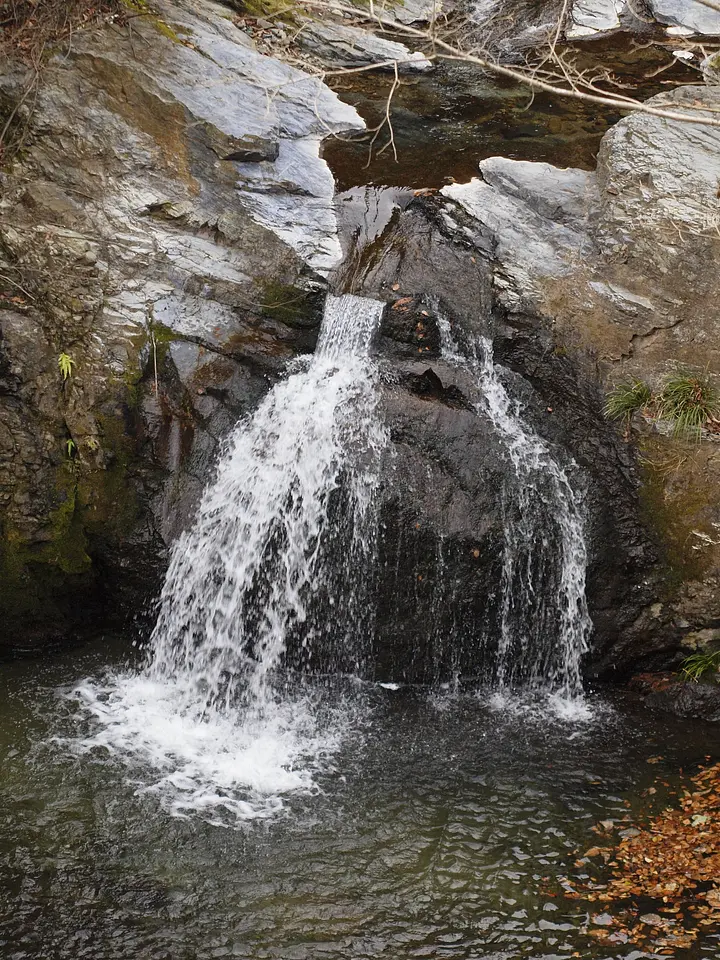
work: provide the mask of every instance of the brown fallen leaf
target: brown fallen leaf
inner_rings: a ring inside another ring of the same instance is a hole
[[[391,309],[396,310],[400,310],[408,304],[412,303],[412,297],[404,297],[399,299],[393,303]]]

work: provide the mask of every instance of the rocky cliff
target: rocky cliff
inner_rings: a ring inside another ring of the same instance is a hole
[[[352,204],[334,203],[334,180],[320,153],[323,137],[363,129],[360,118],[320,81],[257,51],[226,8],[206,0],[162,1],[151,16],[80,34],[47,65],[22,151],[3,175],[0,208],[0,602],[4,649],[25,649],[149,614],[171,540],[186,524],[230,426],[253,408],[295,355],[313,350],[327,283],[390,301],[378,348],[385,373],[383,405],[392,436],[383,485],[376,656],[377,673],[422,680],[480,668],[496,616],[503,517],[499,495],[509,465],[490,423],[474,408],[472,378],[441,355],[438,323],[491,338],[506,387],[523,404],[523,415],[583,488],[590,544],[589,598],[597,632],[590,670],[601,674],[672,663],[683,650],[715,638],[719,624],[718,446],[710,436],[690,443],[643,419],[634,445],[603,417],[605,390],[623,376],[641,376],[654,384],[677,365],[718,372],[716,328],[718,131],[638,115],[622,121],[605,137],[595,173],[493,158],[482,163],[477,180],[448,188],[437,198],[393,198],[379,228],[341,248],[337,211],[347,239],[354,230]],[[19,65],[0,74],[0,111],[23,121],[31,78]],[[669,94],[671,102],[718,109],[718,94],[700,86]]]
[[[3,176],[0,215],[0,517],[2,532],[0,613],[4,643],[23,646],[88,628],[106,615],[140,613],[157,584],[165,544],[176,534],[211,468],[217,444],[232,423],[255,403],[291,356],[314,348],[324,274],[340,257],[332,202],[334,182],[319,154],[320,141],[330,133],[363,128],[360,118],[319,81],[259,53],[232,23],[228,8],[208,2],[155,4],[155,15],[76,34],[67,50],[50,59],[37,92],[30,71],[6,68],[0,77],[0,100],[5,116],[23,119],[29,89],[36,100],[20,156]],[[57,361],[62,353],[71,359],[71,373],[64,381]]]
[[[641,378],[655,389],[673,371],[720,374],[717,344],[720,246],[720,135],[719,128],[677,123],[638,113],[617,124],[603,139],[595,174],[494,158],[482,163],[477,181],[443,190],[449,202],[443,213],[476,249],[491,272],[495,316],[511,330],[503,352],[508,365],[529,377],[549,398],[557,387],[548,362],[537,355],[537,337],[546,338],[548,355],[568,357],[579,384],[561,428],[574,423],[584,446],[603,435],[581,400],[584,390],[607,389],[624,379]],[[616,601],[624,594],[621,584],[652,602],[636,605],[634,618],[616,629],[595,647],[600,671],[640,661],[658,664],[678,650],[692,651],[718,640],[720,621],[720,461],[717,435],[705,432],[699,438],[677,437],[670,425],[640,418],[628,450],[636,464],[637,506],[607,487],[605,506],[616,524],[638,517],[660,560],[638,578],[622,568],[624,536],[610,538],[618,550],[603,578],[610,576]],[[705,108],[709,117],[720,107],[720,94],[715,87],[685,87],[651,101],[670,109]],[[592,453],[586,463],[601,489],[613,475],[612,463]]]

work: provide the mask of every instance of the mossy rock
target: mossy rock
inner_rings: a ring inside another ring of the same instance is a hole
[[[685,582],[702,579],[719,559],[715,543],[717,532],[714,523],[714,511],[720,500],[720,478],[708,471],[709,460],[713,451],[708,452],[708,444],[655,435],[640,440],[640,463],[642,471],[641,508],[645,524],[656,535],[667,570],[666,586],[669,600]]]
[[[255,289],[255,306],[262,315],[294,327],[311,328],[320,325],[325,294],[306,290],[296,286],[268,280],[257,283]]]
[[[101,468],[78,461],[66,461],[57,468],[53,496],[54,508],[48,512],[48,522],[41,539],[30,541],[0,518],[0,617],[3,623],[5,644],[0,644],[0,651],[29,649],[38,644],[85,632],[106,617],[105,588],[102,557],[109,552],[115,555],[131,531],[139,513],[136,494],[129,472],[133,456],[133,443],[126,433],[122,417],[99,417],[106,468]]]

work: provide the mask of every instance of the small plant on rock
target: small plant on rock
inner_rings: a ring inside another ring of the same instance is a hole
[[[63,382],[67,381],[72,374],[75,363],[71,356],[62,351],[58,357],[58,365],[63,381]]]
[[[675,435],[692,435],[699,436],[701,429],[717,419],[720,415],[720,396],[708,376],[694,373],[678,372],[666,380],[658,400],[658,417],[673,422]]]
[[[652,394],[650,388],[644,381],[637,379],[616,385],[607,398],[605,406],[605,414],[608,419],[624,420],[628,429],[633,415],[633,414],[647,407],[652,402]]]
[[[681,674],[683,680],[697,682],[705,676],[717,674],[720,672],[720,650],[719,651],[696,653],[686,658],[681,665]]]

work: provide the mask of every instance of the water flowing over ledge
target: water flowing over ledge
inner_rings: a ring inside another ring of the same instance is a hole
[[[374,584],[378,575],[379,485],[382,453],[390,441],[380,410],[380,378],[370,349],[385,308],[380,301],[348,295],[328,298],[316,355],[294,362],[287,375],[233,431],[220,458],[215,478],[205,490],[194,523],[174,544],[145,669],[79,684],[73,694],[92,721],[91,735],[73,744],[81,752],[100,748],[144,770],[140,791],[154,793],[176,817],[196,812],[215,824],[273,816],[281,809],[287,792],[314,792],[316,771],[326,769],[358,710],[361,697],[324,697],[321,689],[298,680],[321,656],[324,671],[364,675],[374,633]],[[558,721],[586,721],[592,714],[583,701],[580,665],[591,627],[584,596],[586,555],[580,500],[547,444],[526,426],[496,373],[490,340],[479,338],[461,352],[446,321],[440,321],[445,360],[466,369],[477,385],[476,412],[490,419],[510,463],[502,496],[505,540],[502,553],[492,711],[530,716],[539,709]]]
[[[374,495],[385,432],[376,414],[377,372],[369,349],[385,305],[350,295],[328,299],[317,353],[269,392],[252,416],[237,425],[221,457],[215,480],[206,489],[193,526],[175,543],[162,594],[147,667],[140,673],[114,676],[102,687],[87,681],[74,694],[99,726],[80,748],[102,747],[115,754],[150,764],[158,776],[150,787],[172,812],[228,810],[240,819],[270,815],[282,806],[281,793],[313,789],[312,769],[340,743],[344,722],[337,710],[323,720],[317,699],[275,683],[275,674],[281,663],[311,661],[316,640],[337,650],[337,659],[359,670],[372,625],[372,612],[365,595],[376,538]]]
[[[503,441],[512,467],[501,495],[503,502],[505,543],[502,564],[500,633],[495,676],[501,692],[520,683],[568,701],[569,716],[573,713],[572,700],[582,697],[581,657],[587,652],[592,627],[585,596],[587,557],[581,501],[566,472],[556,460],[548,444],[525,424],[519,413],[519,404],[510,398],[501,381],[494,364],[492,343],[487,337],[472,338],[464,353],[454,340],[448,320],[440,320],[443,354],[453,363],[466,366],[478,380],[478,408],[488,416]]]

